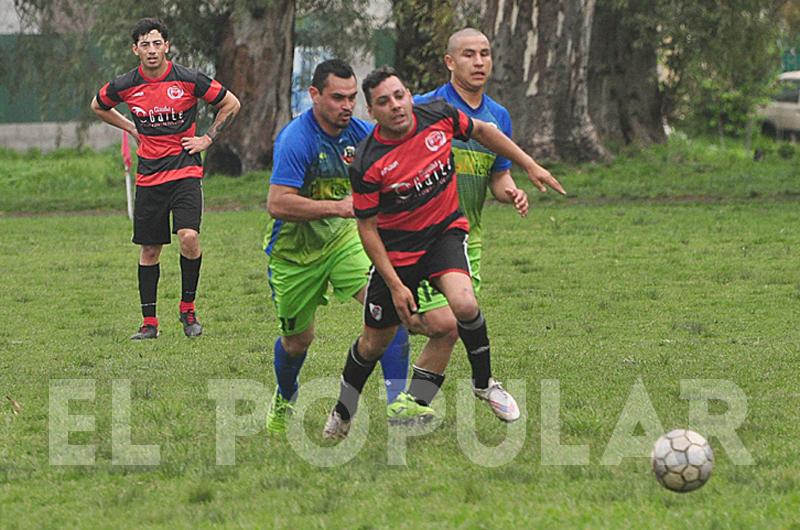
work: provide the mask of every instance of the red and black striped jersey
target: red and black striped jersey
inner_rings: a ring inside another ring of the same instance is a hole
[[[356,156],[350,168],[350,178],[353,191],[353,203],[356,216],[362,218],[377,216],[378,230],[392,264],[397,267],[413,265],[421,258],[439,235],[451,228],[469,229],[468,221],[459,209],[454,159],[451,144],[453,137],[466,142],[472,134],[473,122],[469,117],[443,101],[413,106],[414,125],[404,138],[394,141],[382,138],[379,126],[357,147]]]
[[[181,138],[195,136],[198,97],[213,106],[222,101],[227,91],[220,83],[197,71],[169,61],[165,74],[156,79],[146,78],[140,66],[116,78],[102,87],[95,98],[102,109],[108,110],[123,102],[127,104],[140,137],[140,144],[137,150],[138,160],[136,184],[140,186],[152,186],[183,178],[203,178],[201,153],[191,155],[181,146]]]

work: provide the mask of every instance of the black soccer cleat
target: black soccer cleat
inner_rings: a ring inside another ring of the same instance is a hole
[[[183,325],[184,334],[188,337],[196,337],[202,335],[202,326],[197,319],[193,310],[191,310],[186,312],[180,313],[180,320]]]
[[[151,325],[142,325],[139,329],[137,333],[133,334],[130,338],[130,340],[138,340],[155,339],[159,336],[158,327]]]

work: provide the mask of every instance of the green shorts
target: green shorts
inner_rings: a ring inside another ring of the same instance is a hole
[[[300,265],[275,258],[271,258],[268,270],[268,278],[282,336],[290,336],[302,333],[312,325],[317,307],[328,303],[328,284],[332,285],[334,295],[338,300],[343,301],[356,295],[366,284],[371,263],[358,238],[354,238],[352,243],[308,265]]]
[[[418,295],[419,304],[418,312],[423,313],[449,305],[447,300],[443,294],[427,280],[423,280],[420,284],[418,290]],[[476,296],[479,294],[481,282],[480,269],[481,247],[467,247],[467,254],[469,261],[473,287]]]

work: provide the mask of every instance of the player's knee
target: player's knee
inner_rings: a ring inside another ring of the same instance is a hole
[[[309,333],[304,333],[297,335],[282,337],[282,343],[285,350],[292,356],[300,355],[307,351],[313,341],[314,337],[313,331]]]
[[[179,231],[178,235],[180,240],[181,249],[184,254],[188,253],[193,254],[199,251],[199,234],[193,230],[185,229]]]
[[[480,311],[477,301],[473,296],[465,296],[455,301],[451,301],[451,308],[457,320],[463,322],[473,320]]]
[[[438,314],[432,315],[432,318],[426,318],[426,329],[428,338],[441,339],[450,339],[454,344],[458,339],[457,326],[457,322],[452,312],[446,311]]]
[[[393,335],[388,336],[388,341],[384,334],[377,334],[363,333],[359,339],[358,346],[359,355],[366,360],[375,360],[380,358],[390,343]]]
[[[161,248],[160,246],[142,245],[140,251],[140,263],[144,265],[152,265],[158,262],[160,256]]]

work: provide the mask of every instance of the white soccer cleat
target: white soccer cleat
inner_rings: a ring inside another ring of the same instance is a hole
[[[490,378],[488,386],[486,389],[473,388],[474,395],[478,398],[487,402],[495,415],[501,420],[505,422],[512,422],[520,419],[520,411],[514,398],[502,387],[500,382],[496,381],[494,378]]]
[[[352,420],[343,420],[339,413],[334,408],[328,416],[322,435],[324,439],[333,440],[340,440],[346,438],[349,432]]]

